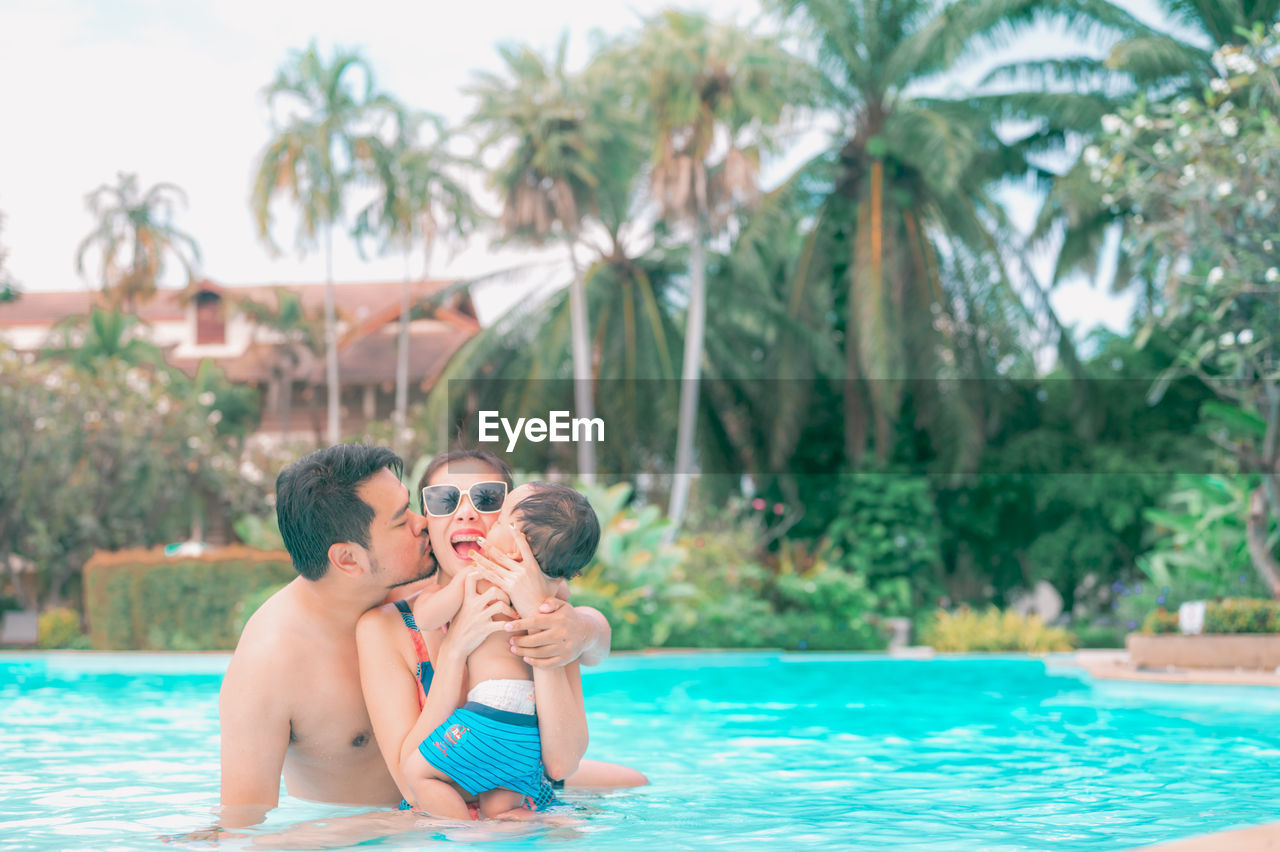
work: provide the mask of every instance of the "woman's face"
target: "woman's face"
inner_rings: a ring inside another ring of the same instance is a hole
[[[479,549],[475,539],[486,535],[499,517],[499,513],[482,513],[476,511],[467,492],[471,485],[480,482],[502,480],[502,475],[483,463],[475,460],[464,460],[447,464],[433,475],[427,485],[453,484],[462,491],[457,508],[451,515],[440,517],[426,515],[427,528],[432,548],[440,567],[441,583],[446,582],[470,564],[470,554]]]

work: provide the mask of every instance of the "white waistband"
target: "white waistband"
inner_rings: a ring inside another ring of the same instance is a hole
[[[530,714],[535,713],[534,684],[532,680],[512,679],[494,679],[480,682],[470,690],[467,696],[468,701],[474,701],[497,709],[515,713]]]

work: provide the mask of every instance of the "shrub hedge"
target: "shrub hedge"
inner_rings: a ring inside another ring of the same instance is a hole
[[[1280,633],[1280,601],[1267,599],[1227,599],[1206,602],[1203,629],[1203,634],[1263,634]],[[1149,613],[1141,631],[1146,634],[1179,634],[1178,613],[1162,607]]]
[[[264,601],[263,589],[280,586],[297,576],[286,553],[233,546],[207,552],[200,556],[166,557],[160,549],[96,552],[84,567],[85,610],[92,647],[99,650],[228,650],[233,649],[250,608]]]
[[[1252,599],[1227,599],[1220,601],[1211,602],[1206,605],[1204,627],[1204,633],[1229,634],[1247,633],[1252,634],[1280,632],[1280,601]]]
[[[1072,650],[1072,638],[1066,630],[1047,625],[1036,615],[1021,615],[1010,610],[1002,611],[992,607],[981,613],[963,607],[953,613],[938,609],[924,632],[923,642],[941,652],[991,652],[1012,651],[1038,653]]]

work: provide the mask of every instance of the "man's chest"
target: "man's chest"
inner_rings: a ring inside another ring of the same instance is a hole
[[[290,715],[289,755],[294,759],[321,763],[356,760],[365,753],[377,754],[371,724],[363,698],[354,656],[351,660],[333,660],[335,665],[299,665],[294,672],[294,699]]]

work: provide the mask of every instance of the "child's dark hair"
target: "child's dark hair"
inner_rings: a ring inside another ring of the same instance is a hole
[[[594,556],[600,537],[599,521],[587,498],[570,487],[543,482],[529,483],[533,491],[512,509],[512,515],[518,522],[543,573],[550,577],[567,579],[579,575]]]
[[[327,572],[329,547],[335,543],[349,541],[368,548],[370,542],[369,527],[375,512],[356,492],[360,484],[384,468],[400,477],[403,466],[402,460],[388,448],[355,444],[340,444],[316,451],[282,469],[276,481],[277,519],[281,535],[297,572],[308,580],[319,580]]]

